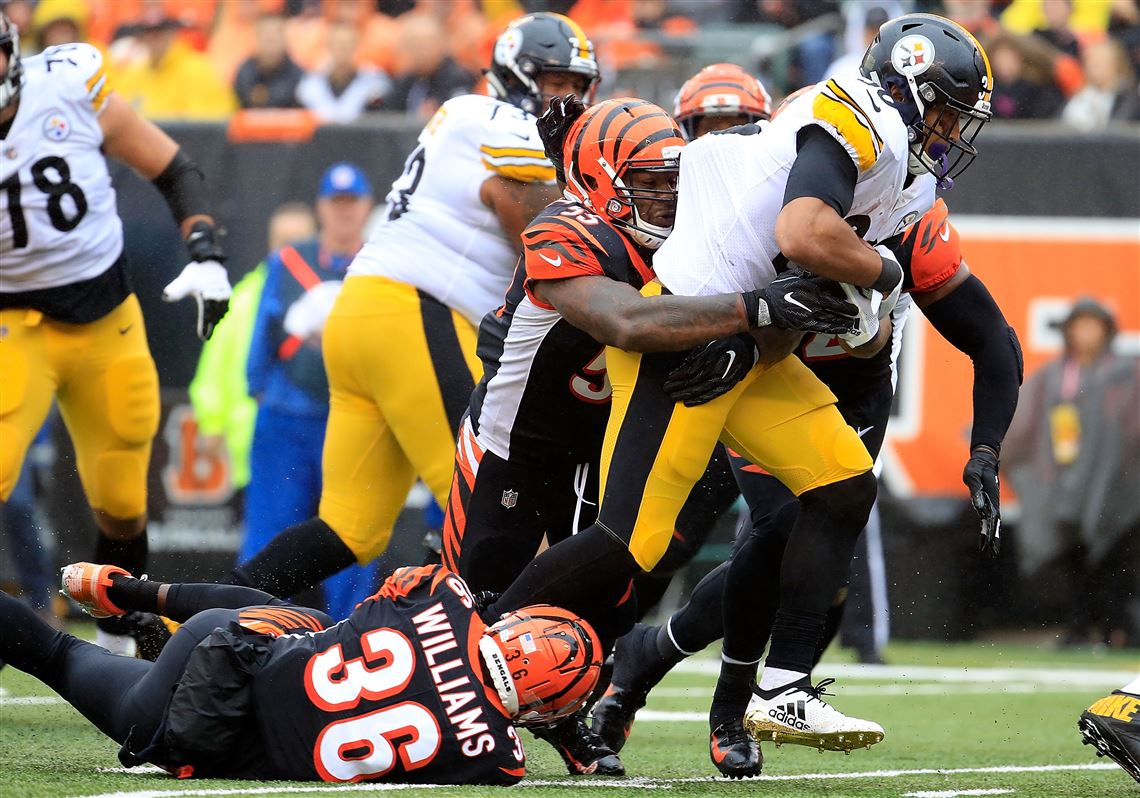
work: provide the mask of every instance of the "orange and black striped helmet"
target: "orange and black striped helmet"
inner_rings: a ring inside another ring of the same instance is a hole
[[[689,139],[695,138],[695,132],[698,120],[707,116],[745,116],[749,123],[769,119],[771,114],[771,99],[765,88],[759,80],[735,64],[719,63],[705,67],[683,84],[675,100],[674,116]]]
[[[605,101],[589,108],[573,123],[562,144],[568,193],[609,220],[642,246],[656,250],[672,230],[642,220],[635,200],[676,202],[676,184],[667,190],[630,187],[627,179],[630,172],[642,170],[678,172],[680,154],[685,142],[679,127],[670,115],[657,105],[639,99],[623,98]]]
[[[531,605],[507,614],[485,630],[479,641],[479,648],[494,686],[515,723],[522,725],[545,725],[574,713],[584,705],[597,685],[603,657],[599,638],[589,623],[572,612],[549,605]]]

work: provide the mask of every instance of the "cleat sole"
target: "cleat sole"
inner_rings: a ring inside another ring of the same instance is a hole
[[[1077,726],[1080,731],[1083,745],[1093,745],[1098,757],[1106,756],[1113,760],[1135,780],[1140,783],[1140,763],[1135,760],[1110,729],[1104,729],[1093,720],[1093,716],[1086,712],[1082,714]]]
[[[802,732],[765,720],[757,720],[746,718],[744,722],[745,729],[759,742],[773,742],[779,746],[785,744],[802,745],[818,749],[821,753],[825,751],[842,751],[849,753],[856,748],[868,748],[882,741],[884,734],[877,732],[856,732],[816,733]]]

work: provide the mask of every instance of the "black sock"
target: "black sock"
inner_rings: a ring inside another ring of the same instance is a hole
[[[729,662],[722,659],[720,673],[710,708],[709,722],[711,732],[715,730],[727,721],[741,722],[751,695],[751,685],[755,680],[757,669],[757,663],[747,663]]]
[[[821,637],[813,661],[813,666],[817,665],[831,643],[840,632],[847,602],[847,587],[842,590],[842,599],[828,609]]]
[[[708,573],[694,588],[688,602],[670,618],[668,628],[672,633],[672,642],[684,652],[693,653],[700,651],[721,637],[723,633],[722,606],[724,588],[730,562],[724,562]]]
[[[162,583],[130,577],[117,574],[112,576],[112,584],[107,593],[109,599],[121,609],[128,612],[135,611],[159,613],[158,596]]]
[[[148,539],[145,528],[141,534],[128,540],[119,540],[108,537],[101,531],[98,532],[94,554],[94,563],[115,565],[123,568],[136,578],[144,575],[146,567],[148,551]],[[107,634],[124,635],[128,633],[128,629],[120,616],[96,619],[96,627]]]
[[[773,628],[770,652],[765,662],[766,666],[804,673],[810,673],[815,659],[815,655],[821,639],[826,618],[826,612],[800,611],[781,607],[777,612]]]
[[[145,574],[148,552],[148,540],[145,528],[141,534],[128,540],[120,540],[107,537],[101,530],[97,536],[93,561],[98,564],[106,564],[115,565],[125,569],[135,578],[139,578]]]
[[[634,620],[632,614],[616,612],[621,596],[628,587],[630,578],[640,570],[626,546],[613,538],[604,528],[596,524],[579,533],[558,543],[537,556],[508,588],[498,600],[485,611],[484,616],[492,618],[531,604],[548,603],[574,612],[589,620],[601,638],[616,639],[632,627]]]
[[[253,606],[282,603],[272,595],[251,587],[208,583],[178,583],[169,585],[162,614],[177,622],[184,623],[196,614],[205,610],[217,608],[238,609]]]
[[[235,568],[226,582],[256,588],[276,596],[289,597],[356,563],[356,556],[329,525],[317,517],[282,531],[258,554],[242,566]]]

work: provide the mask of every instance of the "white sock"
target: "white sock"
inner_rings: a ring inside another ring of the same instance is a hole
[[[806,673],[765,666],[762,673],[760,682],[758,686],[761,690],[768,691],[784,687],[805,677]]]
[[[114,635],[106,632],[100,629],[96,629],[95,644],[100,646],[115,654],[130,657],[134,657],[137,652],[137,646],[135,641],[132,637],[125,635]]]
[[[1137,678],[1121,689],[1121,691],[1135,696],[1140,696],[1140,675]]]

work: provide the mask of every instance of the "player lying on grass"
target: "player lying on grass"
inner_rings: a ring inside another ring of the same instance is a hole
[[[514,725],[542,725],[577,711],[596,684],[601,660],[598,638],[589,624],[559,608],[538,605],[508,614],[489,627],[480,619],[475,599],[459,576],[440,566],[399,569],[346,619],[334,626],[322,611],[292,606],[253,588],[207,584],[167,584],[135,579],[116,566],[76,563],[63,569],[63,591],[96,617],[122,614],[129,609],[160,613],[183,624],[155,662],[120,657],[48,626],[28,606],[0,592],[0,657],[53,688],[106,735],[121,744],[120,761],[129,766],[150,762],[182,778],[197,777],[476,784],[512,784],[523,778],[525,754]]]

